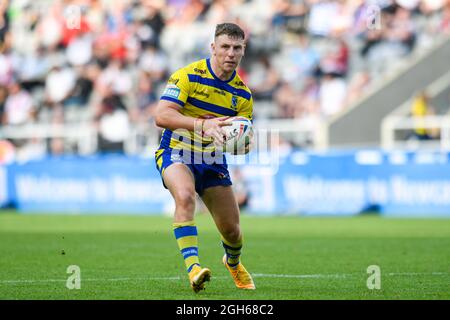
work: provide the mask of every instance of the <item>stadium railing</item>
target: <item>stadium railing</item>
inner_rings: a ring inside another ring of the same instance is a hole
[[[0,128],[0,138],[14,140],[33,140],[37,143],[46,144],[48,139],[59,138],[63,139],[66,144],[74,145],[78,154],[83,155],[95,154],[98,150],[98,129],[92,122],[83,122],[79,123],[51,124],[36,123],[17,126],[4,126]],[[319,118],[311,118],[307,119],[268,119],[255,122],[255,131],[258,138],[266,139],[267,143],[274,143],[273,138],[281,138],[285,141],[289,141],[292,145],[316,150],[323,148],[327,133],[326,122]],[[130,131],[127,138],[124,142],[124,151],[128,154],[141,154],[150,153],[157,147],[159,140],[159,129],[152,124],[148,123],[134,124],[130,126]]]
[[[420,148],[439,148],[446,151],[450,150],[450,97],[448,95],[446,105],[442,106],[436,111],[441,111],[434,115],[429,115],[422,117],[418,120],[411,116],[410,112],[413,98],[409,99],[383,119],[381,126],[381,144],[383,149],[390,150],[397,148],[412,150],[416,150]],[[443,94],[447,94],[450,88],[450,71],[449,71],[430,85],[425,91],[431,100]],[[419,126],[420,120],[420,127],[426,129],[437,129],[440,133],[436,139],[426,140],[414,140],[408,139],[408,133],[410,133]]]

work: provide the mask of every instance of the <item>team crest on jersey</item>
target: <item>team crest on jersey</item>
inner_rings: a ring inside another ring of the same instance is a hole
[[[233,95],[232,97],[231,104],[231,108],[234,110],[238,109],[237,108],[237,104],[238,100],[237,96]]]
[[[163,94],[163,96],[169,97],[173,98],[178,99],[180,94],[180,89],[175,85],[170,84],[168,85],[167,85]]]

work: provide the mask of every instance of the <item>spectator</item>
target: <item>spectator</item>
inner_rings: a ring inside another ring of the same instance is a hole
[[[124,143],[129,133],[129,120],[125,105],[123,103],[121,97],[115,94],[111,94],[103,99],[99,109],[95,117],[99,132],[98,138],[99,138],[98,148],[99,152],[110,153],[108,152],[119,153],[124,153]]]
[[[314,48],[311,44],[309,37],[305,32],[301,32],[298,37],[298,46],[294,46],[291,50],[290,54],[290,58],[293,64],[294,68],[294,72],[298,77],[303,78],[312,75],[315,71],[319,63],[319,54]]]
[[[429,100],[428,95],[424,92],[420,92],[414,97],[413,102],[411,108],[411,116],[415,119],[415,123],[416,127],[414,130],[413,135],[409,138],[414,138],[420,140],[425,140],[436,139],[440,132],[436,129],[432,129],[424,127],[424,118],[435,114],[434,108],[431,104]]]
[[[8,6],[8,2],[10,1],[5,0],[1,0],[0,3],[0,50],[4,48],[5,44],[7,47],[9,44],[9,40],[10,20],[7,12]]]
[[[143,10],[138,11],[142,13],[142,15],[138,20],[136,33],[141,44],[141,48],[146,48],[150,45],[159,49],[161,32],[162,32],[164,28],[165,22],[161,13],[161,8],[156,1],[148,1],[143,4]]]
[[[65,102],[67,98],[71,95],[76,83],[76,75],[73,69],[66,67],[62,67],[56,64],[51,70],[46,79],[45,86],[46,100],[50,106],[61,105]]]
[[[0,54],[0,85],[8,85],[13,79],[14,73],[14,69],[13,56],[9,50],[5,48],[3,48],[3,50]]]
[[[74,87],[69,96],[65,101],[65,106],[74,105],[79,107],[86,106],[90,99],[94,84],[95,75],[92,74],[96,72],[95,66],[83,66],[76,69],[78,74],[76,80]]]
[[[139,80],[136,107],[130,110],[130,117],[134,123],[146,123],[150,121],[153,117],[155,110],[157,104],[159,100],[155,92],[152,81],[148,74],[144,73],[141,73]]]
[[[315,36],[329,36],[332,31],[333,26],[333,22],[335,18],[339,12],[339,3],[336,1],[329,1],[318,1],[312,4],[310,9],[309,18],[308,29],[311,34]]]
[[[251,70],[251,77],[249,81],[249,86],[252,90],[253,98],[256,100],[271,100],[274,93],[278,87],[280,82],[280,75],[278,71],[272,64],[268,56],[260,56],[258,63],[253,66],[254,69]]]
[[[61,138],[52,138],[50,141],[49,149],[49,153],[54,156],[60,156],[67,152],[64,144],[64,140]]]
[[[8,88],[8,96],[5,102],[5,108],[2,122],[6,125],[20,125],[24,124],[33,120],[35,115],[35,109],[31,95],[25,90],[21,87],[20,83],[16,82],[12,82]]]
[[[320,108],[322,115],[326,118],[332,117],[337,114],[343,110],[346,93],[346,86],[345,81],[341,78],[334,75],[330,73],[331,74],[325,74],[321,81],[320,88],[319,96],[320,104]]]
[[[440,31],[443,33],[450,34],[450,1],[447,1],[447,4],[443,10],[443,14],[441,23],[440,24]]]
[[[290,81],[282,81],[282,82],[279,88],[276,92],[274,97],[277,107],[277,117],[282,118],[293,118],[296,113],[296,110],[299,102],[298,97],[298,93],[293,86]]]
[[[90,34],[82,36],[70,40],[67,45],[66,54],[67,61],[73,66],[81,66],[86,64],[92,60],[92,38]]]
[[[111,89],[114,94],[120,95],[124,95],[130,93],[133,85],[132,78],[130,72],[125,67],[125,63],[119,59],[112,59],[107,68],[103,70],[100,74],[96,84],[97,88],[102,95],[105,96],[107,92]]]
[[[153,110],[168,73],[182,65],[185,61],[206,56],[209,49],[203,45],[214,25],[224,21],[238,22],[244,29],[248,40],[246,51],[248,58],[238,71],[242,78],[252,88],[254,100],[269,102],[262,104],[271,107],[271,101],[277,109],[261,112],[264,117],[298,118],[305,119],[319,115],[327,117],[335,115],[368,91],[374,79],[383,79],[383,72],[390,70],[397,61],[419,49],[432,47],[438,35],[450,32],[450,2],[446,0],[382,0],[370,1],[302,0],[275,0],[269,8],[265,0],[130,0],[114,2],[99,0],[67,1],[14,1],[0,0],[0,106],[4,104],[3,122],[29,123],[35,121],[63,123],[70,119],[80,121],[96,121],[108,137],[120,144],[131,120],[134,125],[151,124]],[[78,28],[71,28],[67,21],[67,9],[70,4],[80,5],[81,17]],[[97,106],[103,103],[122,106],[109,111],[96,111]],[[112,122],[124,127],[117,130],[122,138],[118,139],[107,129],[113,127]],[[374,4],[381,9],[381,16],[375,19],[368,10]],[[68,118],[69,110],[83,110],[83,117]],[[19,80],[22,88],[16,93],[11,85]],[[42,100],[53,108],[42,108]],[[6,104],[20,107],[7,110]],[[75,105],[83,108],[63,108],[69,105]]]
[[[145,50],[140,57],[139,62],[139,68],[147,73],[153,81],[158,82],[162,82],[167,72],[168,66],[168,61],[166,55],[153,46],[148,46]]]
[[[320,112],[319,97],[320,87],[316,78],[312,77],[306,77],[298,101],[300,107],[297,108],[294,117],[297,118],[304,118],[306,119],[311,118],[320,117]]]
[[[8,91],[6,87],[4,86],[0,86],[0,119],[3,119],[3,117],[5,109],[5,103],[8,95]]]
[[[292,32],[299,32],[305,27],[305,23],[307,10],[306,3],[303,1],[278,0],[273,2],[273,8],[274,12],[272,20],[272,24],[276,27],[281,26]]]
[[[320,74],[331,74],[337,77],[346,77],[348,71],[349,57],[349,49],[346,43],[343,39],[339,39],[335,50],[332,50],[328,53],[324,55],[320,62],[319,66],[319,70]]]
[[[353,103],[362,96],[364,92],[368,89],[370,82],[370,76],[368,72],[366,71],[360,71],[362,72],[355,73],[352,77],[349,83],[349,84],[345,101],[345,105],[349,105]]]
[[[24,88],[31,92],[38,87],[43,87],[45,84],[45,79],[50,69],[50,63],[48,55],[43,47],[39,47],[35,53],[31,52],[27,54],[23,58],[19,59],[20,63],[17,68],[16,73]]]

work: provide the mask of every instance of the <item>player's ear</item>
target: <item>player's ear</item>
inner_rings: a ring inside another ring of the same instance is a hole
[[[211,53],[215,55],[215,44],[213,41],[210,46],[211,48]]]

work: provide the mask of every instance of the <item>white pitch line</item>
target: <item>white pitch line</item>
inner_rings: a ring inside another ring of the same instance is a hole
[[[270,278],[342,278],[350,276],[352,276],[352,274],[311,274],[299,275],[279,274],[252,274],[253,277]]]
[[[432,272],[428,273],[388,273],[389,276],[410,276],[427,275],[450,275],[450,273],[440,272]]]
[[[105,278],[81,278],[83,282],[84,281],[94,282],[99,281],[99,282],[104,281],[108,282],[117,281],[127,281],[150,280],[181,280],[181,277],[177,276],[175,277],[146,277],[124,278],[109,278],[111,279]],[[0,280],[0,284],[5,283],[32,283],[45,282],[65,282],[68,280],[66,279],[36,279],[32,280],[22,279],[19,279],[15,280]]]
[[[340,278],[360,276],[361,274],[357,273],[349,274],[282,274],[271,274],[255,273],[251,275],[256,278],[320,278]],[[173,276],[171,277],[138,277],[130,278],[132,277],[122,278],[81,278],[82,281],[95,282],[103,282],[126,281],[140,281],[163,280],[181,280],[185,277],[177,276]],[[62,282],[66,282],[68,279],[17,279],[15,280],[0,280],[0,284],[30,283]],[[415,273],[408,272],[406,273],[387,273],[388,276],[418,276],[422,275],[429,276],[441,276],[445,275],[450,276],[450,273],[443,272]],[[229,277],[219,276],[214,277],[214,279],[224,279]]]

